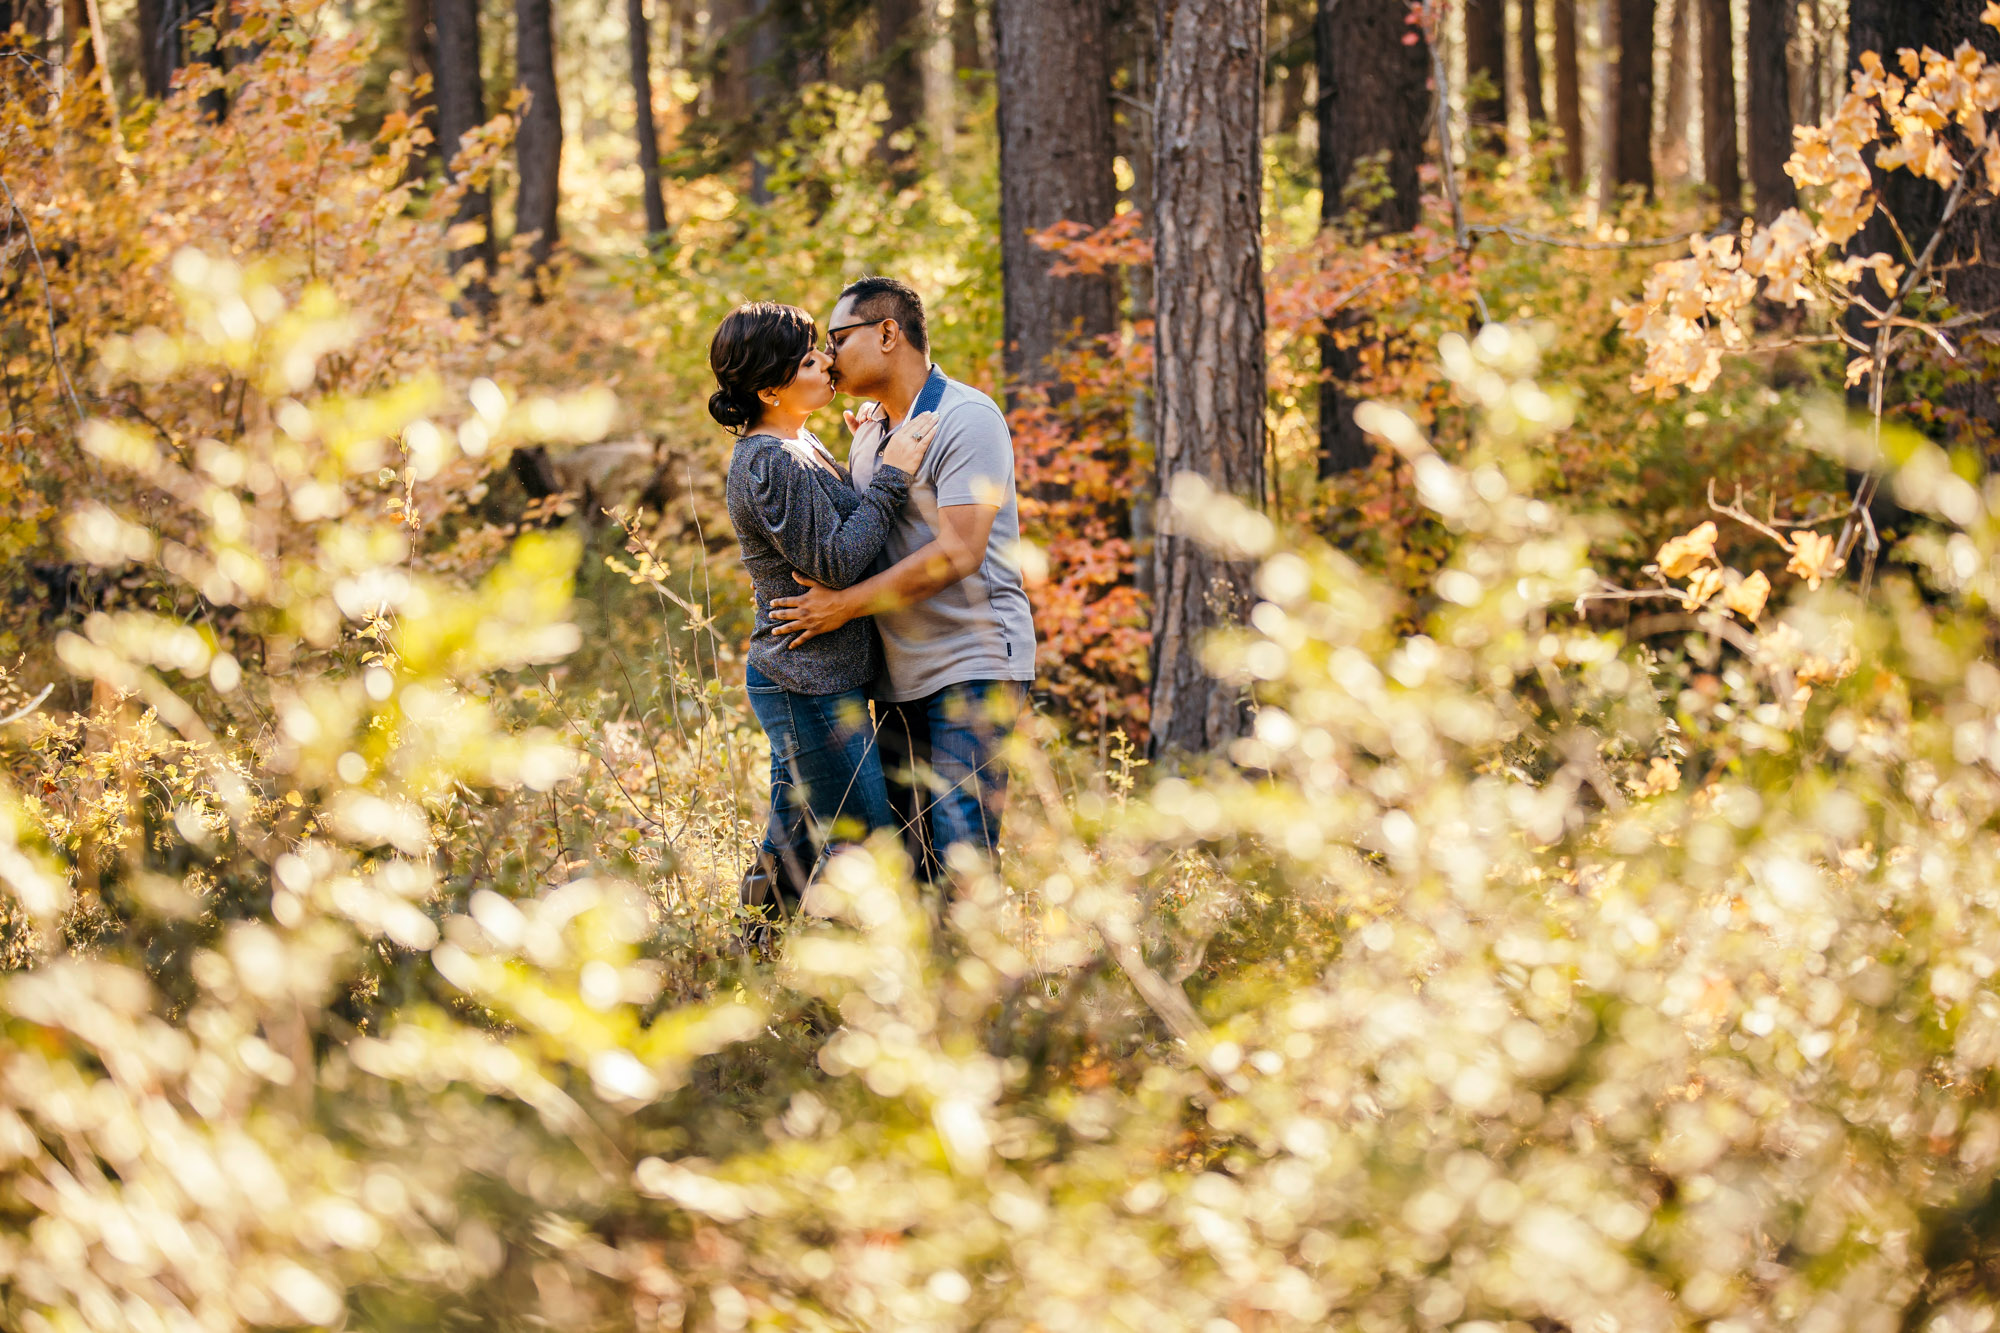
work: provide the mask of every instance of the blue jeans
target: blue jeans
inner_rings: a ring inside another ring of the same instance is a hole
[[[1008,776],[1000,751],[1025,703],[1025,687],[1015,681],[976,681],[951,685],[927,697],[900,703],[877,703],[878,736],[890,802],[902,827],[903,837],[922,879],[933,884],[942,880],[944,854],[953,844],[968,843],[996,860]]]
[[[865,690],[828,695],[806,695],[784,690],[753,666],[746,667],[746,683],[750,706],[771,742],[771,814],[758,862],[743,886],[743,900],[750,905],[775,899],[787,910],[794,909],[812,875],[831,847],[860,840],[876,829],[895,826],[895,816],[887,800],[882,766]],[[766,882],[752,885],[761,868]]]

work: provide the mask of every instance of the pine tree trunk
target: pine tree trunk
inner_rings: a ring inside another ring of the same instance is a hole
[[[137,0],[135,16],[138,67],[146,96],[156,99],[164,98],[169,90],[174,65],[173,48],[173,34],[166,23],[166,12],[173,0]],[[7,16],[0,13],[0,29],[7,25]]]
[[[1669,27],[1667,82],[1664,99],[1663,122],[1659,156],[1661,169],[1671,179],[1685,179],[1691,170],[1689,136],[1692,118],[1693,53],[1691,49],[1692,8],[1696,0],[1672,0]]]
[[[650,25],[645,10],[645,0],[626,0],[629,63],[635,103],[635,129],[636,149],[642,173],[642,199],[649,245],[656,246],[667,238],[668,224],[663,195],[657,126],[654,114],[651,63]]]
[[[760,131],[776,129],[770,122],[781,91],[781,62],[783,58],[783,41],[773,0],[749,0],[751,25],[739,48],[743,53],[750,115],[756,118]],[[767,155],[757,154],[751,160],[751,201],[760,206],[771,204],[773,197],[769,185],[771,166]],[[768,146],[769,140],[761,131],[756,141],[759,146]]]
[[[921,122],[924,106],[924,84],[921,58],[924,44],[925,26],[921,0],[875,0],[876,54],[888,110],[877,150],[902,182],[913,178],[916,159],[914,145],[896,146],[898,136],[912,136]]]
[[[516,143],[519,178],[516,205],[516,236],[533,236],[529,249],[531,270],[538,275],[546,266],[558,238],[559,185],[563,135],[554,64],[552,0],[515,0],[517,85],[529,93],[529,101],[521,117]]]
[[[433,0],[433,22],[436,35],[436,89],[438,108],[438,142],[449,173],[463,136],[486,121],[480,58],[478,0]],[[476,222],[484,229],[481,239],[452,253],[451,262],[456,271],[478,262],[481,267],[463,277],[466,298],[483,313],[491,305],[489,278],[496,251],[490,193],[484,188],[467,190],[453,219],[453,227]]]
[[[1577,20],[1577,0],[1554,0],[1553,30],[1556,103],[1556,122],[1564,142],[1564,176],[1566,185],[1572,193],[1581,192],[1585,182],[1586,147],[1582,117],[1581,88]]]
[[[414,123],[430,130],[433,141],[412,155],[407,169],[412,178],[424,179],[439,156],[435,59],[436,41],[430,0],[406,0],[404,11],[404,36],[407,66],[413,83],[426,78],[430,81],[429,90],[412,94],[411,110]]]
[[[990,69],[992,56],[982,36],[979,18],[979,0],[953,0],[953,11],[950,23],[950,31],[954,70],[963,73],[984,73]]]
[[[940,169],[948,174],[954,154],[957,124],[956,78],[950,34],[950,25],[954,10],[951,0],[925,0],[925,34],[921,50],[924,114],[927,132],[934,146],[934,158]]]
[[[1112,275],[1052,277],[1053,256],[1033,244],[1028,234],[1066,220],[1097,228],[1110,222],[1115,208],[1114,144],[1108,61],[1109,36],[1104,0],[996,0],[993,16],[997,51],[1001,245],[1004,310],[1004,364],[1010,385],[1047,383],[1053,378],[1049,360],[1073,335],[1102,336],[1117,327],[1116,292]]]
[[[1521,83],[1527,118],[1531,127],[1548,122],[1548,115],[1543,80],[1543,71],[1539,45],[1538,0],[1519,0],[1518,21],[1518,46]]]
[[[62,0],[63,21],[62,26],[63,58],[69,65],[71,76],[80,80],[93,73],[96,67],[95,49],[90,37],[85,0]]]
[[[1742,184],[1737,145],[1738,123],[1733,48],[1733,23],[1730,0],[1702,0],[1701,33],[1703,84],[1703,163],[1705,180],[1720,204],[1725,222],[1741,215]]]
[[[1793,150],[1785,10],[1791,0],[1749,0],[1745,40],[1748,69],[1746,116],[1749,172],[1757,221],[1767,223],[1796,203],[1796,186],[1783,169]]]
[[[1654,83],[1655,0],[1618,0],[1619,51],[1617,69],[1616,124],[1614,142],[1614,179],[1619,186],[1641,186],[1649,198],[1653,193],[1655,182],[1652,154],[1652,119]]]
[[[1504,137],[1507,120],[1507,57],[1505,22],[1506,0],[1466,0],[1464,15],[1466,74],[1469,86],[1484,83],[1484,91],[1471,97],[1468,103],[1468,118],[1474,128],[1473,141],[1489,141]]]
[[[1908,0],[1851,0],[1848,51],[1850,69],[1859,69],[1859,54],[1873,49],[1891,70],[1898,69],[1898,50],[1931,48],[1947,54],[1968,41],[1991,62],[2000,61],[2000,34],[1981,23],[1983,0],[1933,0],[1921,5]],[[1962,367],[1975,373],[1951,376],[1936,398],[1933,433],[1946,441],[1984,448],[1989,469],[2000,466],[1994,445],[2000,435],[2000,386],[1983,370],[1991,353],[1980,342],[2000,321],[1989,320],[1979,327],[1957,329],[1953,342],[1970,350]],[[1948,225],[1933,264],[1943,276],[1943,299],[1963,312],[1988,312],[2000,307],[2000,269],[1993,257],[2000,254],[2000,210],[1990,206],[1965,209]],[[1900,236],[1880,208],[1850,244],[1850,253],[1865,255],[1880,251],[1906,263],[1912,250],[1920,252],[1939,228],[1945,194],[1936,184],[1900,170],[1875,173],[1880,200],[1902,230]],[[1875,334],[1864,311],[1849,311],[1848,333],[1872,344]],[[1879,310],[1888,299],[1869,274],[1860,285],[1860,295]],[[1893,516],[1878,514],[1878,522],[1894,523]]]
[[[1318,161],[1322,192],[1322,223],[1338,222],[1347,214],[1343,193],[1359,162],[1383,156],[1390,196],[1376,205],[1364,221],[1377,233],[1406,232],[1416,227],[1421,211],[1418,170],[1424,156],[1425,124],[1430,105],[1428,48],[1421,42],[1405,46],[1404,37],[1422,31],[1408,24],[1405,0],[1319,0],[1316,33],[1318,84]],[[1354,402],[1343,387],[1360,373],[1361,349],[1345,345],[1360,321],[1340,311],[1318,341],[1324,377],[1319,387],[1320,475],[1324,478],[1366,466],[1374,452],[1353,419]]]
[[[1165,0],[1156,111],[1156,348],[1157,456],[1162,496],[1183,471],[1252,505],[1262,505],[1265,483],[1265,314],[1261,267],[1261,98],[1264,0]],[[1150,749],[1154,755],[1215,750],[1243,733],[1247,712],[1235,689],[1217,686],[1200,663],[1203,640],[1216,627],[1241,622],[1251,603],[1252,568],[1214,553],[1165,523],[1154,547],[1155,571]]]

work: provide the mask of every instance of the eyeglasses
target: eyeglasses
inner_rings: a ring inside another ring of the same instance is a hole
[[[829,328],[823,349],[829,356],[837,356],[844,339],[836,341],[838,337],[857,329],[875,326],[889,321],[895,317],[884,317],[876,320],[861,322],[843,326],[837,329]]]

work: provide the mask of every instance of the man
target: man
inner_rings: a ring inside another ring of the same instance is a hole
[[[890,795],[922,878],[939,881],[945,852],[962,842],[995,857],[1006,784],[1001,748],[1035,675],[1035,636],[1030,607],[1013,553],[1020,537],[1011,439],[1003,414],[987,395],[943,375],[930,361],[923,304],[911,286],[887,277],[865,277],[844,289],[828,322],[827,345],[835,389],[873,402],[848,420],[856,432],[849,463],[855,486],[866,487],[874,475],[880,443],[914,411],[937,411],[937,429],[881,558],[886,567],[862,582],[837,592],[796,574],[804,593],[772,601],[773,631],[800,643],[864,615],[875,617],[886,664],[875,690],[878,740]]]

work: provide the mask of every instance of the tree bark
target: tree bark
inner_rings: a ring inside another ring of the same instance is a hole
[[[531,271],[538,276],[546,267],[558,237],[559,182],[563,132],[554,64],[552,0],[515,0],[517,85],[529,93],[529,101],[521,117],[516,139],[519,178],[516,202],[516,235],[533,237],[529,248]]]
[[[1468,98],[1468,114],[1475,142],[1504,137],[1507,120],[1507,59],[1505,21],[1506,0],[1466,0],[1464,14],[1466,73],[1469,87],[1483,80],[1486,87]]]
[[[1692,7],[1696,0],[1672,0],[1669,23],[1667,76],[1659,157],[1659,167],[1669,179],[1685,179],[1691,168],[1689,139],[1692,117],[1693,53],[1691,49]]]
[[[649,245],[656,245],[666,238],[668,227],[662,185],[659,140],[654,114],[651,69],[650,25],[645,9],[645,0],[626,0],[629,63],[635,103],[635,131],[636,149],[642,173],[642,202]]]
[[[751,27],[739,48],[744,54],[749,113],[767,128],[777,128],[768,124],[780,95],[780,64],[783,54],[783,43],[773,0],[750,0]],[[772,166],[766,156],[752,155],[750,199],[759,206],[769,205],[774,199],[768,183]],[[757,142],[761,147],[769,142],[760,136]]]
[[[96,66],[95,49],[90,37],[85,0],[62,0],[63,21],[62,26],[63,58],[69,65],[71,74],[80,79],[94,72]]]
[[[1028,234],[1065,220],[1096,228],[1110,223],[1115,207],[1114,143],[1108,62],[1109,35],[1104,0],[997,0],[993,14],[999,89],[998,107],[1001,246],[1004,306],[1003,355],[1010,393],[1016,385],[1048,383],[1053,377],[1050,359],[1075,333],[1087,338],[1112,332],[1117,320],[1116,292],[1111,274],[1052,276],[1053,256],[1033,244]]]
[[[174,67],[173,46],[174,35],[168,27],[166,10],[173,0],[138,0],[135,15],[138,66],[143,88],[148,97],[156,99],[164,98],[169,90]],[[0,14],[0,28],[5,26],[6,16]]]
[[[1542,64],[1539,47],[1538,0],[1519,0],[1518,21],[1518,43],[1521,83],[1527,118],[1531,127],[1548,122],[1548,114],[1544,89]]]
[[[2000,60],[2000,35],[1980,22],[1984,0],[1852,0],[1849,16],[1849,69],[1858,69],[1860,53],[1875,50],[1893,72],[1898,68],[1896,52],[1906,48],[1921,52],[1926,46],[1946,54],[1968,41],[1991,62]],[[2000,440],[2000,385],[1991,371],[1993,351],[1982,340],[2000,321],[1987,320],[1977,327],[1956,329],[1953,343],[1967,351],[1967,362],[1957,367],[1974,373],[1950,376],[1935,398],[1932,433],[1946,441],[1981,449],[1990,469],[2000,466],[1995,443]],[[1933,263],[1942,276],[1943,298],[1962,312],[2000,309],[2000,267],[1992,258],[2000,253],[2000,209],[1989,206],[1964,209],[1947,227]],[[1901,169],[1875,173],[1879,199],[1901,230],[1901,237],[1880,208],[1850,244],[1850,254],[1886,252],[1900,262],[1909,262],[1911,249],[1920,252],[1938,229],[1945,199],[1940,187]],[[1864,311],[1850,310],[1847,331],[1868,343],[1875,337]],[[1863,277],[1859,294],[1879,309],[1887,300],[1871,274]],[[1893,516],[1877,515],[1893,526]]]
[[[1183,471],[1251,505],[1262,505],[1265,485],[1265,314],[1261,267],[1261,101],[1264,0],[1164,0],[1160,73],[1155,104],[1156,348],[1157,457],[1162,496]],[[1177,525],[1163,525],[1155,546],[1150,752],[1158,755],[1212,750],[1243,734],[1247,711],[1235,690],[1218,686],[1201,664],[1202,641],[1216,627],[1240,622],[1250,606],[1252,567],[1207,549]]]
[[[1730,0],[1703,0],[1701,31],[1703,82],[1703,160],[1705,180],[1720,204],[1724,221],[1735,219],[1741,213],[1742,185],[1737,144],[1738,125],[1733,50],[1733,23]]]
[[[950,0],[925,0],[925,31],[920,60],[923,76],[924,122],[934,147],[934,157],[940,169],[948,175],[955,148],[957,121],[956,77],[950,34],[953,6]]]
[[[917,156],[914,144],[897,145],[898,136],[913,136],[922,119],[924,108],[924,85],[922,61],[926,25],[921,0],[874,0],[877,56],[888,112],[877,151],[901,182],[907,183],[914,175]]]
[[[1650,198],[1656,186],[1652,156],[1652,118],[1654,87],[1655,0],[1618,0],[1619,45],[1618,49],[1614,179],[1619,186],[1639,185]]]
[[[1746,110],[1749,173],[1757,222],[1767,223],[1796,203],[1796,186],[1784,169],[1793,149],[1785,9],[1791,0],[1749,0],[1746,42],[1748,72]]]
[[[992,54],[981,30],[980,15],[980,0],[953,0],[950,28],[954,70],[961,73],[984,73],[992,68]]]
[[[480,56],[478,0],[433,0],[433,20],[437,43],[436,88],[438,108],[438,139],[448,174],[456,178],[454,162],[464,136],[486,121]],[[453,227],[476,222],[484,229],[481,240],[452,252],[451,261],[455,271],[481,265],[462,277],[466,298],[482,313],[491,307],[491,290],[488,282],[496,253],[491,198],[486,187],[468,188],[453,219]]]
[[[404,34],[407,64],[413,84],[426,77],[430,80],[429,91],[413,92],[411,110],[414,122],[430,131],[433,142],[412,156],[408,169],[413,177],[425,176],[439,155],[436,91],[436,40],[430,0],[406,0],[404,11]]]
[[[1343,192],[1361,161],[1380,160],[1390,193],[1368,212],[1363,225],[1377,233],[1410,232],[1422,214],[1418,173],[1424,154],[1425,124],[1429,108],[1429,53],[1418,28],[1408,24],[1405,0],[1318,0],[1316,36],[1318,83],[1318,162],[1322,192],[1322,224],[1338,222],[1348,214]],[[1360,320],[1340,311],[1319,339],[1323,377],[1319,389],[1320,450],[1319,475],[1327,477],[1365,467],[1374,454],[1366,436],[1353,421],[1354,402],[1343,387],[1360,373],[1361,349],[1346,345]],[[1414,33],[1420,40],[1406,46],[1404,38]]]
[[[1556,122],[1564,143],[1564,181],[1572,193],[1581,192],[1585,181],[1586,147],[1582,118],[1577,21],[1577,0],[1554,0],[1553,28],[1556,106]]]

